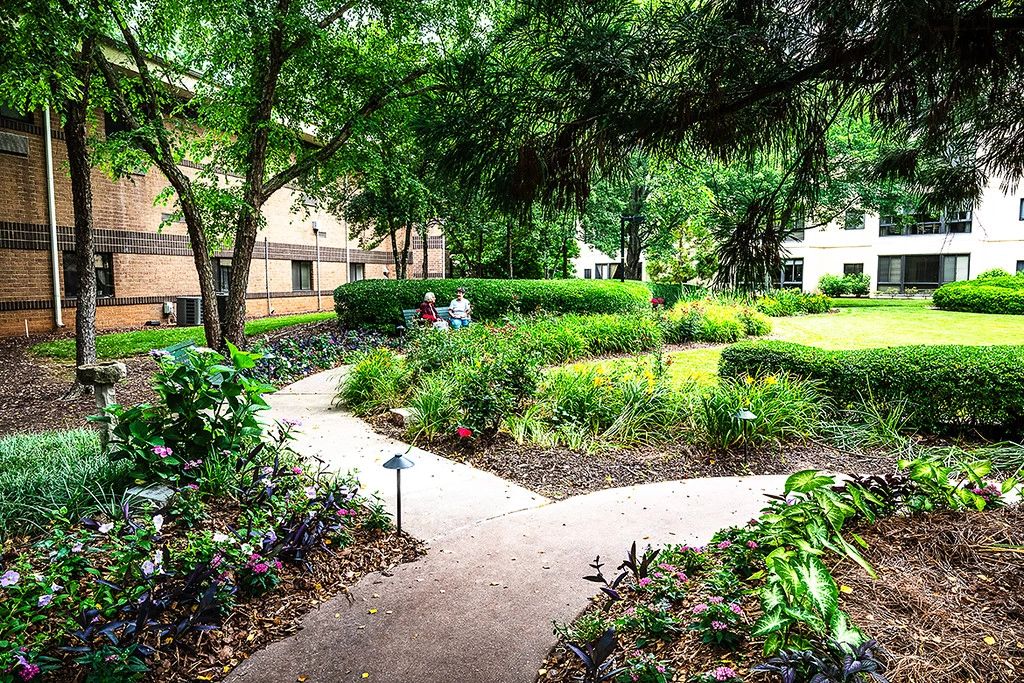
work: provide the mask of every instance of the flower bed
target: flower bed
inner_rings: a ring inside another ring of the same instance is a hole
[[[416,541],[390,533],[390,521],[377,501],[360,495],[355,477],[330,473],[288,448],[297,423],[287,422],[268,428],[259,417],[269,386],[248,377],[258,358],[232,349],[229,360],[209,350],[198,350],[180,365],[162,356],[153,383],[159,402],[127,408],[112,407],[103,421],[114,423],[109,457],[122,459],[137,481],[173,489],[173,495],[162,503],[127,495],[80,520],[58,511],[42,533],[5,539],[0,557],[0,682],[30,680],[41,674],[55,680],[128,681],[147,676],[154,680],[212,680],[223,676],[256,648],[296,628],[301,614],[364,574],[414,557],[421,551]]]
[[[901,473],[880,477],[860,477],[837,486],[834,479],[810,470],[790,476],[783,496],[774,497],[761,516],[745,526],[722,530],[704,547],[675,546],[638,552],[635,545],[613,573],[596,560],[587,579],[601,586],[593,606],[571,624],[555,626],[561,643],[539,669],[538,681],[603,681],[655,683],[762,680],[792,683],[886,680],[874,677],[892,671],[893,679],[924,683],[969,680],[1005,680],[1004,672],[1021,670],[1024,659],[1017,635],[1024,626],[1019,588],[1024,561],[1013,549],[1021,544],[1024,513],[1018,508],[999,510],[1012,481],[999,486],[984,480],[988,465],[975,462],[957,471],[923,458],[903,465]],[[970,608],[986,598],[963,594],[964,586],[982,586],[1003,608],[998,614],[961,616],[948,602]],[[957,547],[966,540],[970,550]]]

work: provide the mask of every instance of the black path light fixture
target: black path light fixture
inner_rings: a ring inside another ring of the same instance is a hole
[[[384,469],[396,470],[397,492],[397,506],[396,513],[397,531],[399,535],[402,533],[401,510],[401,471],[412,467],[416,464],[406,457],[409,451],[404,454],[396,454],[383,464]]]
[[[746,407],[742,407],[735,413],[734,418],[740,421],[742,438],[744,447],[744,459],[748,461],[749,442],[748,429],[748,425],[757,419],[757,415],[755,414]]]

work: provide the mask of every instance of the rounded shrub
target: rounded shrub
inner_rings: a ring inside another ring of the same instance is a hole
[[[969,312],[997,314],[1024,314],[1024,275],[998,276],[948,283],[938,288],[933,295],[933,303],[940,309]]]
[[[591,314],[619,314],[645,311],[651,308],[651,291],[644,283],[631,281],[623,283],[607,280],[523,280],[467,279],[405,280],[372,279],[344,284],[334,291],[335,308],[342,326],[350,328],[372,326],[392,329],[405,323],[401,311],[416,308],[427,291],[435,292],[439,308],[455,298],[457,287],[464,287],[473,307],[473,320],[478,321],[496,320],[508,314],[537,312]]]
[[[976,276],[976,279],[981,280],[1000,277],[1006,277],[1011,276],[1011,273],[999,267],[984,271]]]
[[[818,287],[824,294],[830,297],[839,297],[850,293],[849,283],[845,277],[830,274],[826,274],[820,279]]]
[[[796,377],[820,380],[822,387],[840,407],[860,404],[870,400],[883,405],[905,402],[911,411],[909,425],[931,431],[944,426],[992,426],[1014,431],[1024,427],[1024,346],[971,346],[933,345],[831,351],[787,342],[757,341],[739,343],[723,350],[718,371],[722,377],[758,376],[767,373],[788,373]]]
[[[679,302],[662,319],[662,325],[665,341],[669,343],[703,342],[710,343],[728,343],[737,341],[747,336],[758,336],[770,333],[771,324],[767,316],[750,307],[737,302],[705,299]]]

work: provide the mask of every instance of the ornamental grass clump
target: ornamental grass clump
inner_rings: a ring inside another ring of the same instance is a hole
[[[802,380],[783,373],[758,376],[745,375],[739,378],[722,378],[718,384],[705,389],[698,400],[697,424],[700,435],[706,443],[722,448],[729,448],[744,444],[757,446],[807,438],[815,434],[829,405],[819,382],[812,380]],[[750,420],[740,420],[736,413],[742,409],[750,410],[756,417]]]
[[[337,404],[349,410],[357,417],[385,411],[402,405],[409,391],[413,373],[406,360],[390,349],[378,348],[355,355],[350,369],[340,380],[335,400]]]
[[[772,325],[765,315],[739,300],[721,299],[699,299],[679,302],[665,314],[661,321],[665,342],[672,343],[703,342],[708,343],[731,343],[749,336],[758,336],[770,333]]]

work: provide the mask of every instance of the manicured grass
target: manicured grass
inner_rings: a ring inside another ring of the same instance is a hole
[[[832,298],[834,308],[888,307],[911,307],[909,308],[929,307],[933,305],[931,298]]]
[[[128,462],[112,463],[101,453],[97,431],[78,429],[72,430],[11,435],[0,439],[0,535],[20,529],[26,531],[24,525],[43,524],[61,507],[67,508],[66,517],[76,518],[106,494],[127,483],[124,478],[128,467]]]
[[[919,344],[950,344],[983,345],[1024,343],[1024,316],[964,313],[931,309],[929,300],[923,299],[881,300],[894,305],[878,306],[859,306],[843,308],[837,313],[779,318],[772,318],[773,332],[769,338],[806,344],[828,349],[856,349]],[[693,378],[705,383],[713,383],[717,376],[717,365],[723,346],[685,350],[671,353],[671,376],[678,379]],[[602,363],[627,362],[620,360],[602,361]]]
[[[176,343],[188,340],[194,341],[198,346],[205,342],[203,327],[169,327],[167,328],[147,329],[128,332],[99,335],[97,339],[97,357],[107,359],[113,359],[145,354],[152,350],[166,347]],[[246,324],[246,335],[258,335],[289,326],[327,320],[335,317],[335,312],[320,312],[254,319]],[[35,355],[65,359],[74,359],[75,351],[74,339],[61,339],[34,345],[31,350]]]

